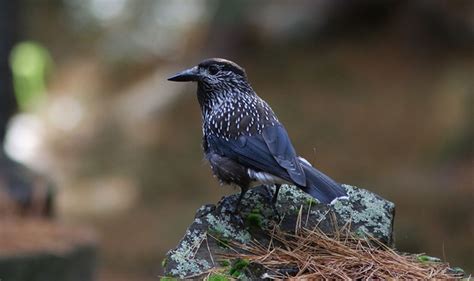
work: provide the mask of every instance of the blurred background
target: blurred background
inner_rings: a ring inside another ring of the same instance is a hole
[[[474,1],[406,1],[384,0],[344,1],[322,0],[310,1],[124,0],[1,0],[0,5],[0,127],[3,151],[0,155],[0,224],[29,217],[52,217],[59,224],[85,226],[96,231],[99,247],[98,280],[157,280],[166,251],[175,246],[192,220],[196,209],[206,203],[216,203],[222,196],[238,190],[219,186],[202,157],[200,112],[195,95],[195,85],[167,82],[167,77],[208,57],[223,57],[235,61],[245,68],[254,88],[272,107],[286,127],[298,152],[338,181],[366,188],[394,202],[397,207],[395,234],[397,248],[402,251],[421,252],[440,257],[470,272],[474,271],[474,145]],[[16,239],[31,240],[30,233],[18,226]],[[12,242],[0,234],[0,252]],[[31,234],[39,242],[42,234]]]

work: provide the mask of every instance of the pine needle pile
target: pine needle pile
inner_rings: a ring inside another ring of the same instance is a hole
[[[452,279],[463,277],[463,273],[449,268],[449,263],[444,263],[437,259],[422,255],[400,253],[384,245],[373,238],[359,237],[349,231],[349,227],[342,228],[330,236],[317,229],[311,230],[299,226],[294,233],[282,233],[276,226],[271,233],[271,242],[269,246],[264,246],[255,241],[245,245],[241,244],[234,244],[232,248],[241,248],[246,254],[239,253],[231,254],[227,258],[248,260],[250,264],[258,264],[266,269],[265,277],[273,279],[293,278],[304,279],[343,279],[347,280],[360,279]]]

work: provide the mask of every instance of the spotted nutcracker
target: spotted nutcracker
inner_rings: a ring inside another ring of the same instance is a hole
[[[286,183],[293,184],[323,203],[329,204],[338,198],[345,197],[346,193],[343,187],[332,179],[313,167],[308,161],[297,155],[286,131],[268,104],[255,93],[248,81],[244,69],[233,62],[218,58],[205,60],[193,67],[176,74],[167,80],[174,81],[192,81],[197,82],[197,96],[202,114],[203,146],[204,152],[214,174],[222,183],[239,185],[241,192],[235,209],[237,211],[241,200],[252,184],[257,183],[276,186],[272,201],[274,205],[277,201],[280,185]]]

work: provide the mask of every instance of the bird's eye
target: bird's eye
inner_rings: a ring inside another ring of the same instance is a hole
[[[209,72],[211,75],[215,75],[219,72],[219,68],[218,68],[215,66],[211,65],[210,67],[209,65]]]

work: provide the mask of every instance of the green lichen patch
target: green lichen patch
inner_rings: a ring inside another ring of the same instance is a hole
[[[333,207],[335,212],[341,216],[342,220],[349,221],[356,224],[358,229],[366,233],[370,233],[372,235],[377,236],[377,234],[387,237],[391,237],[392,227],[392,216],[389,214],[387,209],[391,209],[394,207],[393,203],[387,201],[366,190],[347,185],[343,185],[346,189],[350,200],[344,200],[336,201]]]
[[[291,202],[297,205],[299,205],[304,202],[308,202],[306,201],[311,200],[318,201],[310,195],[301,191],[298,187],[286,184],[281,186],[280,191],[280,195],[279,199],[284,202]]]
[[[305,193],[295,186],[285,184],[281,186],[279,194],[279,199],[276,205],[277,209],[283,214],[292,216],[298,213],[301,205],[306,206],[314,206],[319,204],[319,201],[308,194]]]
[[[178,276],[181,278],[191,275],[199,274],[212,267],[206,259],[197,257],[194,255],[199,248],[206,237],[206,233],[201,232],[196,229],[192,231],[188,230],[184,239],[183,239],[178,247],[170,252],[169,257],[174,263],[174,268],[171,269],[170,272],[172,276]]]
[[[244,229],[237,229],[236,225],[231,223],[231,219],[229,214],[222,214],[221,216],[217,217],[212,214],[207,214],[206,219],[211,227],[209,228],[219,233],[222,238],[226,238],[230,239],[235,240],[242,243],[247,243],[251,238],[250,234]]]

